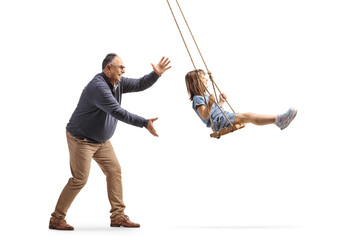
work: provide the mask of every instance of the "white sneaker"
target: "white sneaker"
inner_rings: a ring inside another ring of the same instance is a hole
[[[292,108],[290,108],[286,113],[278,115],[275,122],[276,126],[277,126],[282,130],[284,130],[292,121],[296,116],[297,114],[297,110]]]

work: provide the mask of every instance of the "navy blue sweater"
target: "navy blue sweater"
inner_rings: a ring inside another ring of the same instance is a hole
[[[86,138],[89,142],[102,143],[110,139],[114,133],[118,120],[139,127],[147,127],[148,120],[144,118],[131,113],[122,108],[121,107],[121,99],[123,93],[141,91],[147,89],[155,83],[159,77],[153,72],[138,79],[134,79],[122,77],[116,90],[106,75],[103,72],[98,74],[87,84],[82,93],[77,106],[68,123],[66,129],[72,135],[79,138]]]

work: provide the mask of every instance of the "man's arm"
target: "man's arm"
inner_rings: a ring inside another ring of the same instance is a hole
[[[123,93],[133,92],[137,92],[142,91],[150,87],[156,82],[159,77],[155,72],[151,72],[151,73],[144,76],[138,79],[122,77],[122,79],[120,83],[121,84],[123,85]]]
[[[123,93],[130,92],[135,92],[142,91],[148,88],[153,85],[162,74],[166,71],[172,67],[167,65],[171,64],[170,63],[170,59],[163,57],[162,58],[157,65],[151,64],[153,68],[154,71],[147,75],[146,75],[139,79],[123,78],[122,77]]]
[[[91,90],[90,102],[91,100],[95,106],[119,120],[128,124],[139,127],[147,127],[148,123],[148,120],[140,116],[131,113],[121,107],[112,94],[110,88],[105,84],[99,84]]]

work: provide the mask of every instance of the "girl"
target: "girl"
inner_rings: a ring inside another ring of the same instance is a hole
[[[208,80],[205,76],[205,72],[200,69],[198,70],[194,70],[186,74],[185,79],[187,90],[191,101],[193,101],[193,108],[202,121],[206,124],[207,127],[211,127],[210,116],[213,122],[214,128],[216,132],[225,127],[231,126],[219,108],[214,104],[215,98],[212,93],[210,96],[204,91],[208,88]],[[224,111],[222,107],[227,97],[223,92],[219,96],[220,99],[218,103],[219,106],[230,121],[234,124],[241,124],[250,123],[258,125],[274,124],[282,130],[286,128],[296,116],[297,112],[295,109],[291,108],[284,114],[277,115],[267,115],[251,113],[231,113]]]

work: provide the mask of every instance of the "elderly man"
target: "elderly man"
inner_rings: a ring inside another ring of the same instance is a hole
[[[66,230],[73,230],[74,228],[65,222],[65,217],[68,209],[76,196],[85,185],[89,175],[90,165],[92,157],[97,162],[106,176],[108,196],[111,207],[110,213],[111,227],[140,227],[140,225],[129,220],[129,217],[124,214],[125,206],[123,200],[121,173],[121,168],[109,139],[111,138],[115,130],[118,120],[139,127],[145,127],[153,135],[158,137],[153,124],[158,118],[146,119],[131,113],[121,107],[121,99],[123,93],[142,91],[153,85],[162,74],[170,68],[168,59],[163,57],[157,65],[152,64],[153,72],[138,79],[127,78],[122,76],[125,72],[125,67],[121,58],[112,53],[106,56],[102,64],[102,72],[96,75],[83,90],[78,104],[66,128],[66,133],[70,156],[70,164],[72,176],[64,188],[60,196],[55,209],[51,216],[49,226],[50,229]]]

